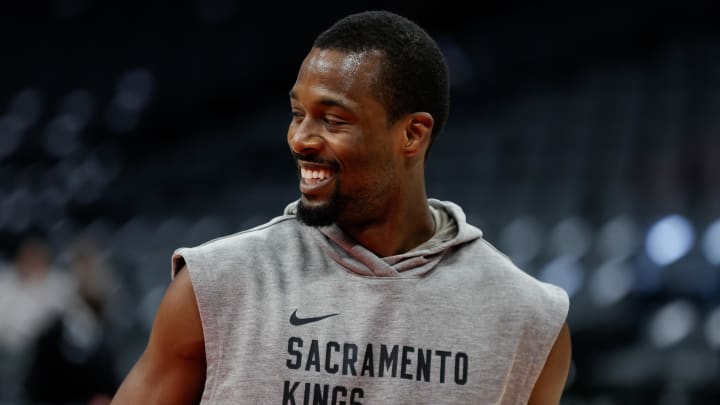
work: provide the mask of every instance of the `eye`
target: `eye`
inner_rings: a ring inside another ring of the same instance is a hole
[[[291,120],[294,122],[298,123],[302,121],[304,117],[304,116],[301,112],[297,111],[291,111]]]
[[[336,119],[335,118],[327,116],[323,119],[327,126],[336,127],[341,126],[346,124],[346,122]]]

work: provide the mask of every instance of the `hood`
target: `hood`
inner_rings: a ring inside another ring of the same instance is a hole
[[[327,254],[339,264],[351,272],[368,277],[420,277],[425,275],[436,267],[444,255],[461,245],[482,237],[482,232],[477,228],[467,223],[465,214],[459,206],[451,202],[432,199],[427,199],[431,209],[444,210],[449,217],[451,226],[457,227],[457,233],[450,239],[432,244],[422,244],[420,249],[415,249],[401,254],[385,257],[379,257],[346,235],[336,224],[325,227],[312,227],[304,226]],[[296,215],[298,200],[287,206],[283,212],[287,215]]]

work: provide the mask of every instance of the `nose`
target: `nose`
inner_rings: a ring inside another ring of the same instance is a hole
[[[288,142],[292,152],[299,154],[312,154],[316,153],[321,149],[323,141],[322,138],[318,133],[317,125],[316,127],[310,118],[305,118],[303,121],[297,124],[291,124],[291,125],[288,131]]]

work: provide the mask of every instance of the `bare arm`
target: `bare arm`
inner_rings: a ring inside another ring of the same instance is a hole
[[[528,403],[530,405],[558,405],[567,379],[571,361],[571,341],[568,327],[566,323],[562,328],[547,359],[544,367],[536,383]]]
[[[157,313],[147,347],[120,387],[112,401],[112,405],[135,404],[199,404],[204,385],[206,368],[204,342],[201,322],[190,278],[187,270],[183,267],[171,283],[164,296]]]

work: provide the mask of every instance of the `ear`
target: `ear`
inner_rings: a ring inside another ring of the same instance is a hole
[[[429,145],[434,121],[431,114],[424,112],[411,113],[405,130],[405,135],[403,149],[405,155],[409,157],[419,155],[423,155]]]

